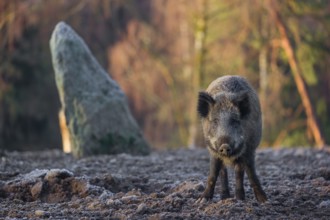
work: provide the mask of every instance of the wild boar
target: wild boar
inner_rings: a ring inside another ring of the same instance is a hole
[[[214,190],[218,175],[220,174],[221,190],[220,194],[222,199],[230,197],[228,182],[227,166],[234,166],[235,178],[236,182],[235,193],[236,198],[240,200],[245,200],[245,195],[243,181],[245,172],[246,172],[252,188],[253,188],[255,196],[258,202],[264,202],[268,199],[262,188],[255,169],[255,151],[260,142],[262,131],[262,126],[260,105],[258,97],[255,91],[245,78],[238,76],[223,76],[213,81],[206,90],[199,93],[197,109],[201,119],[204,136],[210,155],[210,169],[206,189],[196,202],[204,202],[213,198]]]

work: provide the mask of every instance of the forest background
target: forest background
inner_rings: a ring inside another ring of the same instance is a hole
[[[241,0],[64,0],[0,0],[0,148],[10,150],[36,150],[62,147],[58,115],[60,107],[50,56],[49,41],[51,33],[57,23],[62,20],[69,24],[84,39],[99,62],[120,85],[127,95],[132,112],[153,148],[174,148],[182,146],[202,146],[203,142],[196,110],[197,91],[205,89],[210,82],[221,75],[244,75],[258,91],[263,112],[263,133],[262,146],[313,146],[322,147],[330,142],[330,1],[322,0],[309,1]]]

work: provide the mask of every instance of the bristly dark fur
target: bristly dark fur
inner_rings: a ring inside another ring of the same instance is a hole
[[[235,186],[235,197],[240,200],[245,200],[244,181],[244,173],[246,173],[252,187],[257,200],[260,202],[266,202],[267,198],[257,175],[255,167],[255,151],[260,142],[262,131],[261,112],[259,100],[257,94],[245,78],[238,76],[224,76],[218,78],[211,83],[205,92],[200,92],[198,98],[198,112],[201,117],[202,125],[205,139],[207,143],[211,158],[210,169],[206,187],[203,193],[197,201],[201,202],[209,200],[213,198],[215,186],[218,177],[220,174],[221,192],[221,200],[230,197],[227,170],[226,166],[234,166],[236,183]]]
[[[215,100],[213,99],[211,95],[210,95],[206,92],[200,91],[202,92],[199,92],[198,104],[197,109],[198,112],[201,117],[207,117],[208,113],[209,113],[210,105],[211,105],[215,104]]]

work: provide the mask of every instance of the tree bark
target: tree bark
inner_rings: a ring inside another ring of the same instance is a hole
[[[267,8],[274,20],[277,28],[280,33],[281,37],[281,41],[282,47],[286,53],[293,77],[299,93],[307,116],[307,125],[310,126],[315,142],[316,146],[321,149],[326,145],[325,140],[322,133],[316,117],[315,111],[312,104],[311,99],[309,95],[305,81],[302,75],[302,71],[300,67],[295,53],[294,48],[289,38],[289,31],[285,25],[275,5],[274,1],[270,1]]]

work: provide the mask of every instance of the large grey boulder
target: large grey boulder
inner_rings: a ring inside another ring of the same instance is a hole
[[[50,44],[53,66],[55,73],[56,83],[69,132],[73,154],[77,157],[98,154],[115,154],[120,153],[143,154],[149,153],[149,147],[142,134],[135,120],[131,115],[125,95],[118,85],[98,63],[81,37],[76,34],[73,29],[62,21],[56,25],[51,37]]]

